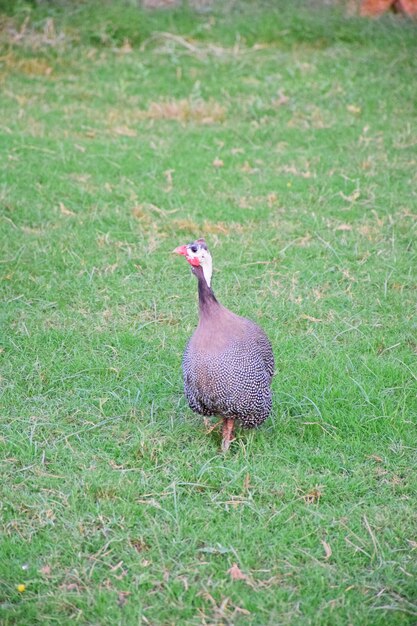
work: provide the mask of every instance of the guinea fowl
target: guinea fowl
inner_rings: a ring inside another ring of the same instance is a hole
[[[211,287],[212,259],[204,239],[199,239],[191,243],[177,247],[173,252],[185,256],[198,282],[199,310],[199,323],[186,348],[182,362],[185,395],[191,409],[204,416],[217,416],[223,419],[222,435],[222,450],[227,451],[233,438],[233,428],[236,421],[246,428],[253,428],[263,423],[271,411],[272,397],[270,386],[274,371],[274,358],[271,345],[266,335],[260,327],[250,320],[239,316],[230,311],[218,302]]]

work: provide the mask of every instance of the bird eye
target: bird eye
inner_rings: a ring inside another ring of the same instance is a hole
[[[196,245],[192,245],[190,248],[193,253],[196,253],[198,249],[198,247]]]

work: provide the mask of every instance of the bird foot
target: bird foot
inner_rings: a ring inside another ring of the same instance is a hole
[[[222,423],[222,421],[219,421],[214,424],[212,424],[210,420],[208,418],[204,418],[204,423],[206,430],[205,429],[205,434],[209,434],[214,430],[219,427]]]
[[[224,453],[228,451],[230,447],[231,442],[236,438],[234,437],[230,438],[223,438],[222,440],[221,449]]]

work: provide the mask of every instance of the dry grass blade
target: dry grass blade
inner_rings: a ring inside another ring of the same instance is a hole
[[[366,529],[370,536],[373,546],[373,552],[371,556],[373,560],[377,555],[381,556],[379,554],[379,550],[380,550],[378,542],[374,533],[370,526],[370,525],[366,516],[363,516],[363,518]]]
[[[210,56],[218,58],[227,57],[235,57],[250,50],[238,43],[231,47],[226,47],[211,43],[204,43],[176,34],[161,31],[153,33],[150,37],[143,42],[141,46],[141,50],[145,51],[150,44],[155,43],[160,46],[161,52],[170,51],[173,45],[181,49],[201,60],[207,60]],[[268,46],[256,45],[251,49],[254,51],[261,50]]]
[[[332,553],[332,550],[330,546],[326,541],[322,540],[321,540],[325,553],[325,560],[327,560],[331,557]]]
[[[191,122],[205,124],[210,124],[222,122],[226,119],[226,108],[218,102],[211,100],[206,102],[202,100],[181,99],[179,100],[168,99],[150,103],[147,110],[139,113],[138,116],[145,119],[156,120],[170,120],[184,123]]]

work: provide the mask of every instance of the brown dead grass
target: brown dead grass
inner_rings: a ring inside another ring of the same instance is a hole
[[[283,165],[278,168],[278,172],[295,176],[295,177],[299,177],[307,179],[316,177],[316,173],[311,171],[308,164],[305,164],[304,168],[301,169],[292,163],[291,165]]]
[[[234,222],[227,223],[222,221],[216,222],[205,220],[201,223],[187,218],[182,219],[176,219],[172,220],[171,225],[175,230],[187,233],[218,235],[227,235],[238,232],[241,233],[244,229],[242,225]]]
[[[39,57],[23,58],[11,51],[7,53],[7,54],[0,58],[0,76],[4,76],[9,74],[12,72],[16,72],[28,76],[50,76],[54,70],[45,59]]]
[[[226,109],[219,102],[212,100],[207,101],[199,100],[195,101],[188,99],[173,100],[173,99],[150,103],[147,110],[140,113],[139,115],[142,119],[159,120],[171,120],[183,123],[187,123],[192,122],[200,124],[210,124],[222,122],[226,119]]]
[[[153,122],[162,121],[173,121],[182,124],[191,123],[205,125],[225,122],[227,112],[225,107],[212,99],[208,101],[187,99],[166,99],[158,101],[150,102],[146,110],[138,109],[136,102],[131,102],[128,107],[109,109],[106,116],[107,128],[112,135],[130,137],[136,137],[138,132],[136,126],[141,121],[148,120]]]
[[[205,219],[201,221],[195,220],[188,217],[171,217],[178,213],[178,209],[165,210],[147,202],[143,204],[135,205],[132,210],[132,214],[142,225],[146,229],[152,228],[162,234],[169,232],[182,233],[188,236],[207,235],[228,235],[232,233],[242,233],[245,229],[244,225],[234,222],[230,222],[220,221],[216,222]]]
[[[295,111],[292,117],[287,124],[289,128],[297,128],[303,130],[314,128],[315,129],[322,129],[331,128],[334,124],[334,116],[329,111],[325,111],[316,106],[311,106],[302,111]]]
[[[227,222],[226,221],[196,220],[189,217],[172,217],[179,212],[179,209],[166,210],[149,203],[137,204],[131,209],[131,213],[134,218],[140,222],[141,226],[142,232],[152,235],[151,239],[159,245],[161,239],[165,239],[170,233],[174,233],[186,238],[191,239],[198,236],[211,236],[212,242],[217,242],[219,236],[227,236],[231,234],[241,234],[248,231],[250,227],[233,221]],[[99,244],[102,245],[111,243],[105,237],[101,237]]]
[[[61,31],[57,31],[55,23],[53,18],[47,18],[43,24],[41,29],[34,28],[30,21],[29,15],[18,28],[13,18],[8,18],[2,15],[0,18],[0,39],[9,45],[22,47],[34,50],[39,50],[46,47],[50,48],[60,46],[65,43],[69,43],[71,39],[67,34]]]

